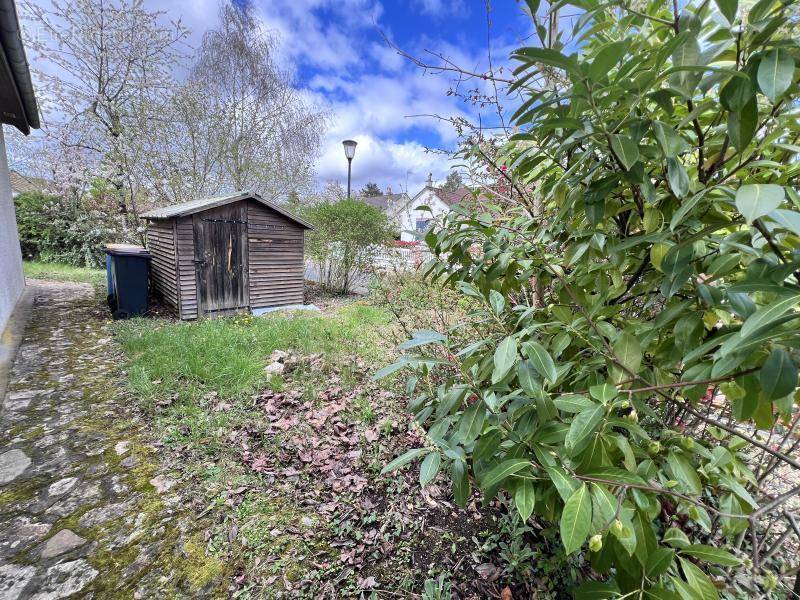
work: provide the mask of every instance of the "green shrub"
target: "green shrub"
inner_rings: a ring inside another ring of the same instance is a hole
[[[302,213],[315,227],[307,236],[306,251],[308,256],[316,264],[320,274],[320,283],[330,290],[347,294],[359,278],[372,268],[374,258],[380,246],[392,240],[394,236],[393,228],[387,216],[377,208],[355,199],[341,199],[336,201],[324,201],[304,209]]]
[[[104,263],[103,244],[113,238],[113,229],[107,226],[102,216],[76,203],[57,196],[53,196],[40,193],[25,193],[14,199],[22,253],[25,259],[49,262],[57,262],[82,267],[101,267]]]
[[[412,368],[410,409],[427,431],[427,448],[413,450],[387,465],[387,471],[422,457],[426,480],[445,468],[452,475],[454,500],[465,505],[476,486],[486,499],[507,492],[523,521],[536,520],[558,526],[563,553],[583,557],[578,598],[716,599],[722,589],[728,597],[761,597],[774,592],[776,571],[793,562],[778,554],[774,563],[742,560],[765,549],[763,519],[793,494],[759,508],[760,476],[775,464],[798,465],[769,444],[786,435],[795,411],[800,340],[800,197],[795,187],[800,166],[797,59],[792,3],[761,0],[744,11],[735,1],[691,4],[681,12],[664,2],[637,3],[637,9],[581,1],[571,53],[539,27],[545,47],[522,47],[511,56],[517,63],[512,86],[526,99],[513,118],[519,131],[494,155],[481,143],[465,152],[477,169],[503,172],[515,195],[477,215],[458,208],[425,238],[437,257],[427,274],[482,304],[468,319],[474,335],[466,343],[461,333],[420,331],[401,347],[409,351],[380,375]],[[539,2],[527,1],[534,16]]]

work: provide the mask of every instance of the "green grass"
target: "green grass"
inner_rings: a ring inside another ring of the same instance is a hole
[[[270,378],[263,372],[268,358],[274,350],[292,349],[302,354],[324,353],[326,360],[336,362],[357,354],[369,364],[382,365],[389,361],[382,343],[381,328],[389,322],[388,314],[382,309],[358,303],[346,306],[333,315],[297,312],[292,314],[278,313],[256,318],[230,318],[181,323],[167,320],[137,319],[115,323],[115,329],[128,359],[128,376],[131,387],[140,400],[147,402],[172,396],[181,401],[198,401],[212,392],[225,399],[240,399],[261,389],[281,387],[280,378]],[[343,366],[355,367],[348,359]]]
[[[59,263],[50,263],[34,261],[24,261],[24,275],[29,278],[54,281],[88,283],[98,286],[105,285],[106,277],[105,270],[85,268]]]

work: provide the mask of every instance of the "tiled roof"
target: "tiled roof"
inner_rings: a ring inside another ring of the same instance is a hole
[[[12,170],[9,173],[9,179],[11,186],[13,192],[17,194],[33,193],[38,192],[48,192],[54,190],[54,183],[43,178],[33,177],[24,175]]]
[[[463,186],[454,191],[450,191],[440,188],[433,188],[436,195],[440,200],[449,206],[452,206],[461,202],[466,198],[472,196],[472,190]]]
[[[396,206],[398,201],[407,200],[408,198],[405,193],[399,193],[395,194],[388,194],[377,196],[361,197],[360,200],[383,211],[387,210],[392,206]]]

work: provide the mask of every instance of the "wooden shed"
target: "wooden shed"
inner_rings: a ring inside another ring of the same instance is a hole
[[[304,232],[312,226],[291,213],[251,192],[237,192],[232,195],[198,200],[157,209],[144,213],[141,217],[147,220],[147,245],[152,255],[151,268],[151,283],[154,293],[180,318],[185,320],[253,311],[257,309],[303,303],[304,281]]]

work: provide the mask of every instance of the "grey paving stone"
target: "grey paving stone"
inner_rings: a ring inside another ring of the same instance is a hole
[[[11,450],[0,454],[0,485],[6,484],[14,480],[26,470],[31,465],[31,460],[22,450],[16,449]]]
[[[41,558],[50,558],[73,550],[85,544],[86,540],[68,529],[65,529],[58,532],[47,540],[41,553]]]

